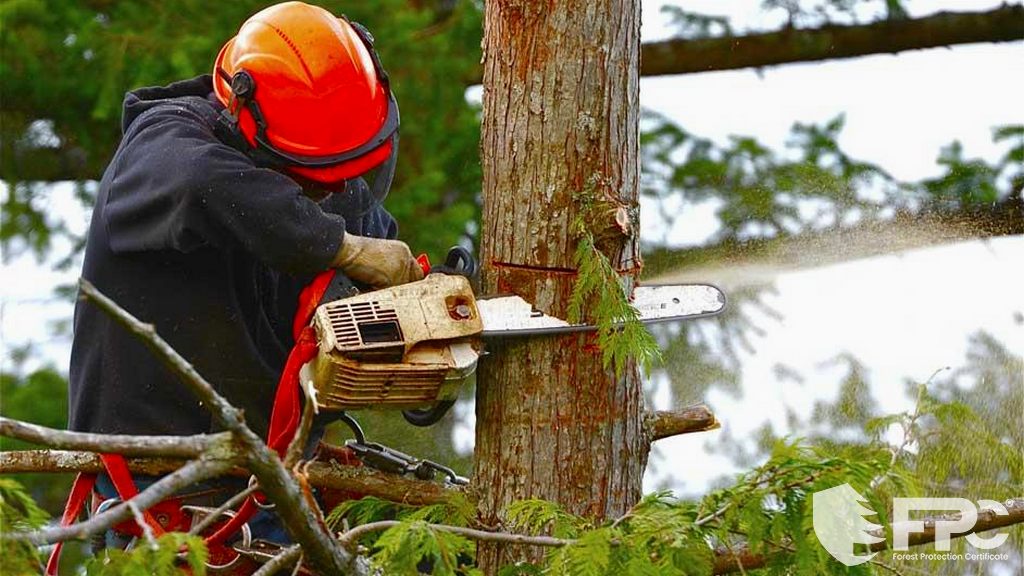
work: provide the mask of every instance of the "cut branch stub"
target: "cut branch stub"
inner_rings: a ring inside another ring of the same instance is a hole
[[[705,404],[698,404],[678,410],[649,412],[646,416],[646,426],[652,442],[674,436],[697,432],[707,431],[720,428],[720,424],[712,411]]]

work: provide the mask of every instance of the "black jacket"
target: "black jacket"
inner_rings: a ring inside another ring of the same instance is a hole
[[[364,236],[395,238],[395,221],[380,206],[360,215],[358,207],[370,193],[362,179],[350,180],[349,189],[318,204],[303,195],[301,187],[281,173],[254,165],[248,156],[217,139],[214,128],[221,107],[212,97],[209,75],[163,87],[143,89],[126,94],[122,121],[123,139],[101,182],[87,240],[82,276],[136,317],[150,324],[232,403],[244,410],[247,422],[259,434],[264,436],[278,378],[292,344],[291,325],[299,291],[318,272],[326,269],[339,247],[343,231]],[[142,344],[92,304],[79,302],[75,311],[70,376],[70,428],[78,431],[136,434],[192,434],[214,431],[210,413],[178,379]]]

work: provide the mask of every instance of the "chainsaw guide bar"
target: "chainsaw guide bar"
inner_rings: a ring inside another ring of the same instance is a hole
[[[680,321],[715,315],[721,312],[726,304],[725,295],[716,287],[709,285],[652,285],[635,287],[631,304],[637,310],[640,323],[648,324]],[[596,331],[598,326],[587,324],[573,324],[539,311],[519,296],[510,295],[479,298],[476,303],[483,321],[483,330],[480,335],[484,338],[513,337]]]

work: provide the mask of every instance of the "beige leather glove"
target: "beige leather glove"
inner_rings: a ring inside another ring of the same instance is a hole
[[[413,257],[409,248],[403,241],[380,239],[354,235],[346,233],[343,237],[341,245],[333,261],[332,266],[341,270],[351,279],[378,288],[398,285],[422,279],[423,275],[422,269]]]

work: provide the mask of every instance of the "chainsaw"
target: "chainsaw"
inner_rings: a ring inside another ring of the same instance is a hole
[[[318,410],[341,411],[360,409],[400,409],[409,423],[423,427],[436,423],[453,404],[461,387],[474,374],[486,340],[595,331],[594,325],[571,323],[535,309],[530,303],[516,295],[475,296],[470,281],[477,271],[475,259],[462,247],[451,248],[443,265],[432,267],[423,280],[363,293],[340,273],[335,276],[340,285],[328,289],[335,299],[325,298],[311,320],[317,335],[318,353],[300,372],[300,382]],[[708,285],[660,285],[635,287],[631,300],[641,322],[647,324],[694,319],[718,314],[725,308],[726,298],[718,288]]]

